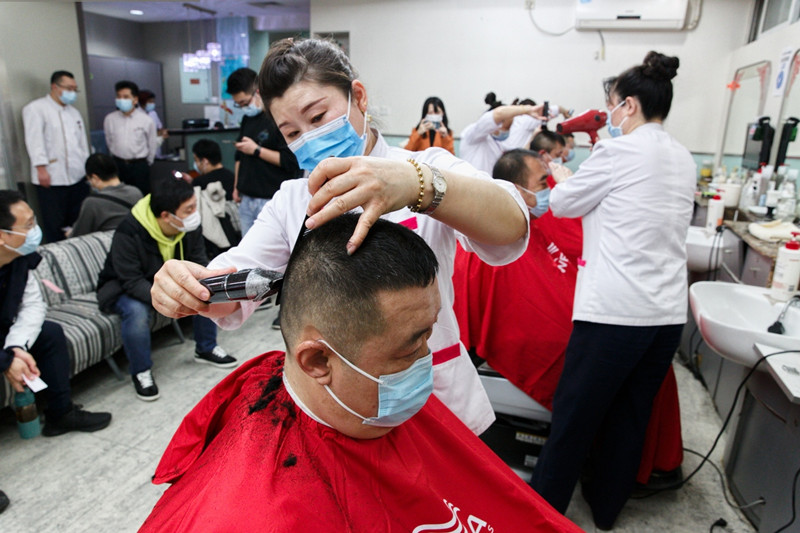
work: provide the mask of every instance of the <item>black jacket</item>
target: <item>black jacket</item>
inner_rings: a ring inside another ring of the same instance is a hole
[[[110,251],[103,269],[100,273],[97,292],[98,302],[101,310],[108,313],[115,313],[114,307],[119,296],[123,294],[151,305],[150,289],[153,283],[154,276],[164,263],[157,243],[133,215],[129,214],[118,226],[113,238]],[[183,246],[183,258],[205,266],[208,262],[202,236],[202,228],[187,233],[182,240]],[[180,259],[180,244],[176,244],[175,258]]]

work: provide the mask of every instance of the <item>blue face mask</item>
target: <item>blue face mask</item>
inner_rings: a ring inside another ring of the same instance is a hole
[[[134,105],[132,100],[128,99],[122,99],[118,98],[114,100],[116,106],[121,112],[125,113],[129,112],[133,109]]]
[[[569,149],[563,157],[563,163],[567,163],[574,159],[575,153],[574,149]]]
[[[378,384],[378,392],[379,404],[377,416],[371,417],[365,417],[351,409],[332,392],[329,386],[325,385],[325,389],[340,406],[351,414],[363,420],[363,424],[378,427],[396,427],[408,420],[424,406],[433,391],[433,373],[432,354],[429,350],[427,355],[415,361],[409,368],[396,373],[385,375],[376,378],[365,372],[346,359],[326,342],[320,338],[319,342],[323,343],[351,368],[363,376]]]
[[[7,248],[21,255],[27,255],[35,251],[41,242],[42,238],[42,231],[38,224],[26,233],[18,232],[7,230],[2,230],[9,234],[19,235],[24,235],[26,238],[24,243],[20,247],[16,248],[7,245],[3,245]]]
[[[510,135],[510,130],[501,130],[496,133],[491,134],[492,138],[496,140],[501,142],[507,140]]]
[[[61,102],[65,105],[70,105],[74,103],[77,99],[77,92],[75,91],[62,90],[62,92],[59,98]]]
[[[156,104],[152,102],[145,104],[145,109],[148,113],[156,110]]]
[[[360,156],[364,154],[366,144],[368,121],[365,116],[364,130],[361,136],[358,135],[349,120],[350,108],[350,97],[348,97],[348,111],[343,115],[319,127],[305,133],[288,145],[296,157],[301,169],[311,171],[324,159],[331,156],[340,157]]]
[[[609,133],[611,137],[618,137],[624,134],[623,133],[622,126],[628,117],[623,118],[622,122],[620,122],[619,126],[613,126],[611,117],[613,113],[620,107],[625,104],[624,100],[616,106],[607,114],[607,128]]]
[[[531,216],[538,218],[545,214],[549,208],[550,187],[546,187],[542,190],[535,192],[529,190],[523,187],[517,186],[522,190],[536,197],[536,207],[528,207]]]
[[[245,116],[252,117],[256,116],[262,112],[261,108],[252,103],[242,108],[243,113]]]

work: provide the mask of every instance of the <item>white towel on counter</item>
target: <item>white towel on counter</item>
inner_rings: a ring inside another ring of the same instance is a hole
[[[773,221],[772,222],[756,223],[749,224],[748,231],[754,236],[762,240],[770,242],[789,241],[792,237],[792,232],[800,232],[800,228],[790,222]]]

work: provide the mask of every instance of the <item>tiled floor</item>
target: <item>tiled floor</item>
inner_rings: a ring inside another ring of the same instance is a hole
[[[161,392],[161,399],[148,404],[136,399],[130,381],[118,382],[106,365],[100,364],[73,379],[74,400],[91,410],[110,410],[114,416],[111,426],[105,430],[90,434],[72,433],[54,438],[41,437],[25,442],[18,437],[13,417],[7,411],[0,418],[0,488],[11,498],[12,504],[0,517],[0,531],[17,533],[40,532],[133,532],[142,523],[166,487],[150,484],[150,478],[166,445],[183,416],[207,391],[226,375],[226,371],[194,363],[190,326],[186,323],[187,343],[180,345],[169,328],[161,330],[154,341],[154,374]],[[629,501],[614,529],[619,532],[705,532],[720,517],[728,522],[726,529],[716,528],[717,532],[750,532],[755,531],[740,514],[725,503],[717,472],[707,465],[680,491],[661,494],[647,499]],[[684,369],[676,364],[682,412],[684,446],[705,453],[719,430],[720,421],[704,388]],[[276,308],[257,312],[239,331],[219,333],[219,343],[242,361],[270,349],[283,349],[280,333],[270,329]],[[577,492],[566,515],[587,531],[595,530],[586,504]],[[686,454],[683,471],[690,472],[699,461],[696,456]],[[723,440],[712,457],[719,464],[724,446]]]

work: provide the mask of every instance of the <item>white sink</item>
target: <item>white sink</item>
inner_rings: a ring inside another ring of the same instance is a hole
[[[761,343],[783,349],[798,349],[800,345],[800,308],[796,305],[789,308],[782,322],[785,329],[785,334],[768,333],[767,329],[776,321],[785,303],[770,299],[770,289],[740,284],[721,282],[698,282],[691,285],[689,290],[690,304],[695,321],[706,344],[721,356],[737,363],[750,367],[754,365],[759,358],[754,348],[754,343]],[[762,362],[758,369],[767,370]]]
[[[704,227],[690,226],[687,234],[686,243],[687,256],[688,258],[687,264],[690,271],[703,273],[716,270],[722,257],[722,253],[719,249],[723,244],[721,238],[717,237],[713,256],[709,263],[709,257],[712,251],[712,247],[715,243],[714,237],[717,232],[708,232]]]

